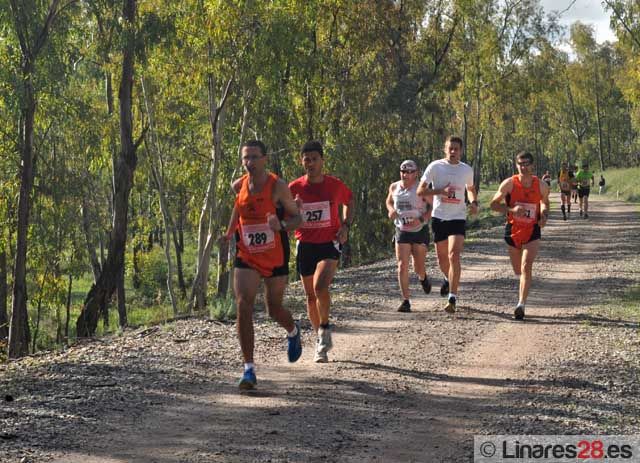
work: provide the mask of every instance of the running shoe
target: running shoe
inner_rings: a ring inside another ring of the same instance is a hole
[[[584,219],[588,219],[588,217],[589,217],[587,213],[585,211],[584,215]]]
[[[411,305],[409,300],[405,299],[402,303],[398,308],[397,311],[400,312],[406,313],[411,312]]]
[[[430,294],[432,287],[432,286],[427,276],[426,275],[424,280],[420,280],[420,283],[423,289],[426,294]]]
[[[584,216],[583,215],[583,213],[581,209],[579,212],[580,217]]]
[[[444,309],[446,313],[455,313],[456,309],[456,298],[452,296],[448,298],[448,302]]]
[[[446,279],[445,279],[442,284],[440,290],[440,294],[442,297],[446,297],[448,295],[449,291],[449,281]]]
[[[514,318],[517,320],[523,320],[525,315],[524,305],[517,305],[517,306],[514,311]]]
[[[292,363],[297,361],[300,357],[302,353],[301,336],[300,322],[295,320],[295,325],[297,329],[297,332],[295,336],[287,336],[288,346],[287,353],[288,357],[288,361]]]
[[[328,352],[332,349],[333,345],[332,344],[332,340],[331,331],[329,327],[325,328],[321,327],[318,330],[318,339],[317,346],[318,344],[318,349],[322,349],[324,352]]]
[[[256,376],[253,368],[251,368],[246,370],[240,380],[238,385],[240,390],[251,390],[255,388],[257,384]]]
[[[317,349],[314,356],[314,362],[317,363],[328,363],[328,357],[327,352]]]

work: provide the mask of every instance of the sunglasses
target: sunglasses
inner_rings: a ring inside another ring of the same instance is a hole
[[[532,163],[530,162],[517,162],[518,166],[525,167],[532,165]]]

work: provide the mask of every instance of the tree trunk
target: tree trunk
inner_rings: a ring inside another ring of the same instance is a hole
[[[229,241],[223,240],[220,246],[218,260],[218,297],[226,297],[230,288],[233,288],[233,284],[234,272],[229,267],[229,262],[233,262],[235,258],[235,237]],[[237,151],[237,159],[239,160],[241,156],[241,146],[246,134],[248,119],[248,96],[245,89],[243,92],[243,108],[240,132],[240,142]],[[230,208],[226,206],[221,216],[228,220],[230,212]],[[235,170],[231,177],[235,176]]]
[[[48,269],[46,269],[42,279],[42,283],[40,287],[37,305],[36,315],[36,319],[34,327],[34,332],[32,342],[32,352],[36,352],[37,337],[38,337],[41,318],[42,308],[42,304],[44,289],[48,274]]]
[[[164,248],[168,271],[167,278],[167,288],[172,306],[174,318],[178,315],[178,309],[173,288],[173,275],[174,271],[170,248],[171,244],[169,238],[171,231],[171,225],[172,219],[166,201],[166,197],[164,187],[164,182],[162,170],[163,162],[163,157],[161,148],[155,131],[153,114],[146,90],[143,77],[141,80],[141,86],[149,123],[151,137],[153,141],[152,146],[155,150],[156,160],[151,159],[152,174],[158,189],[159,200],[166,238],[164,242],[161,238],[160,243]]]
[[[216,87],[214,77],[210,74],[208,78],[209,113],[212,142],[210,172],[209,181],[200,215],[198,231],[198,249],[196,257],[196,273],[192,288],[190,308],[202,310],[206,305],[207,284],[209,276],[210,254],[214,238],[213,237],[214,229],[217,225],[218,220],[213,223],[213,207],[215,199],[215,193],[218,177],[218,172],[222,153],[221,132],[221,122],[224,106],[228,98],[233,79],[229,79],[223,92],[220,102],[216,104],[215,95]]]
[[[128,320],[126,308],[125,296],[125,270],[123,265],[118,276],[117,295],[118,306],[119,326],[121,328],[125,328],[128,324]]]
[[[217,297],[226,297],[229,289],[229,272],[228,263],[230,242],[226,240],[222,240],[219,247],[218,256],[218,270],[217,293]]]
[[[70,311],[71,309],[71,299],[73,282],[73,278],[72,274],[69,274],[69,280],[67,292],[66,305],[66,315],[65,320],[64,337],[64,341],[68,343],[69,335]]]
[[[96,245],[92,237],[91,230],[91,220],[89,214],[88,204],[84,195],[82,201],[82,206],[81,210],[83,231],[85,236],[85,241],[94,279],[94,283],[98,281],[101,271],[101,266],[96,253]]]
[[[0,249],[0,341],[7,341],[9,332],[8,327],[7,302],[7,257],[4,249]]]
[[[124,258],[127,235],[129,197],[133,182],[137,159],[136,151],[138,146],[133,140],[132,101],[132,94],[136,38],[135,37],[136,0],[123,0],[123,10],[124,26],[122,71],[119,92],[120,120],[120,152],[115,164],[115,172],[113,226],[111,232],[107,258],[98,282],[94,284],[87,295],[82,311],[76,323],[78,337],[94,336],[98,319],[112,295],[118,285],[118,280],[124,269]]]
[[[484,134],[485,133],[481,132],[479,138],[476,154],[474,156],[474,162],[473,166],[474,174],[474,185],[478,194],[480,191],[480,182],[482,162],[482,158],[484,142]]]
[[[603,152],[603,142],[602,125],[601,108],[599,92],[596,89],[596,114],[597,120],[598,142],[598,149],[600,168],[601,172],[605,170],[605,166]]]
[[[9,340],[9,348],[8,353],[10,358],[17,358],[29,354],[30,332],[27,307],[26,263],[27,251],[27,238],[29,222],[30,200],[34,174],[33,137],[36,103],[32,81],[32,72],[28,65],[23,71],[24,82],[25,102],[23,109],[23,137],[21,145],[22,156],[21,183],[18,204],[17,236],[13,283],[13,292],[12,311]]]
[[[176,267],[178,283],[179,291],[180,289],[181,299],[185,300],[187,295],[186,290],[186,284],[184,278],[183,266],[182,261],[182,249],[179,244],[178,234],[174,227],[172,231],[172,235],[174,246],[176,258]]]

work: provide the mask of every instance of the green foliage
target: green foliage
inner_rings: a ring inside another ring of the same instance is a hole
[[[73,2],[62,12],[50,41],[41,52],[33,80],[39,96],[33,143],[37,156],[29,240],[28,272],[32,319],[38,294],[42,295],[43,313],[39,346],[51,345],[50,331],[59,321],[68,275],[74,275],[73,311],[75,317],[90,285],[90,250],[107,252],[111,222],[113,161],[121,147],[117,96],[121,44],[127,33],[136,33],[138,63],[134,83],[134,140],[150,121],[139,86],[143,77],[153,113],[153,128],[141,142],[129,210],[126,283],[130,322],[144,324],[166,317],[166,262],[159,241],[164,229],[151,167],[157,153],[173,227],[183,240],[178,247],[187,287],[194,277],[198,222],[209,177],[213,139],[209,112],[218,105],[226,82],[233,82],[219,127],[222,149],[211,221],[215,234],[223,229],[233,201],[228,184],[241,173],[237,153],[244,121],[246,138],[262,138],[270,148],[273,169],[289,181],[303,174],[296,151],[308,138],[319,138],[325,145],[327,170],[345,181],[355,194],[357,213],[350,237],[353,264],[372,260],[389,252],[390,226],[384,205],[388,185],[397,179],[397,167],[403,159],[414,158],[421,168],[442,155],[443,140],[452,133],[466,140],[465,160],[477,167],[482,182],[498,182],[513,172],[513,156],[521,148],[533,152],[540,172],[548,168],[554,177],[562,160],[585,160],[605,168],[609,192],[620,191],[623,198],[638,200],[633,178],[609,168],[640,165],[640,26],[637,0],[606,0],[619,41],[615,44],[597,44],[589,27],[578,23],[570,29],[571,55],[562,46],[558,17],[544,15],[538,1],[456,0],[441,1],[280,0],[272,2],[199,0],[139,2],[138,24],[124,30],[119,3],[109,1]],[[0,129],[0,244],[14,244],[20,162],[21,53],[8,7],[0,10],[0,114],[4,124]],[[18,2],[34,28],[43,21],[46,2]],[[498,220],[484,209],[478,225]],[[482,188],[481,203],[487,204],[494,188]],[[209,294],[215,294],[216,271],[210,271]],[[79,216],[82,210],[88,213],[86,230]]]
[[[640,185],[637,180],[640,176],[640,167],[635,168],[619,169],[611,169],[602,173],[606,182],[606,187],[605,194],[611,198],[640,203]],[[596,189],[601,172],[594,172],[596,184]]]
[[[210,318],[219,321],[224,321],[235,320],[236,316],[236,306],[234,298],[222,298],[216,297],[211,300],[209,308],[210,314]]]
[[[137,258],[138,266],[138,270],[137,274],[138,284],[137,292],[143,305],[149,306],[163,301],[165,296],[166,289],[167,269],[167,265],[163,250],[160,246],[155,246],[149,251],[139,253]],[[132,279],[134,270],[131,264],[126,271],[126,276]]]

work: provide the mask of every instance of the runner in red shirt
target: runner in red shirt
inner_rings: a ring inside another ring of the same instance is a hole
[[[301,221],[298,209],[285,182],[274,174],[266,171],[267,154],[265,145],[256,139],[244,142],[241,149],[242,165],[248,173],[233,183],[236,199],[227,231],[222,238],[228,240],[235,234],[237,242],[237,255],[234,265],[234,289],[237,307],[237,330],[244,361],[244,373],[239,383],[240,390],[253,389],[257,383],[253,361],[254,341],[253,315],[255,298],[261,279],[264,279],[266,305],[268,314],[288,332],[288,358],[290,362],[298,361],[302,351],[300,327],[298,322],[294,322],[290,312],[283,307],[283,298],[288,279],[289,244],[287,231],[296,228]]]
[[[297,268],[302,280],[307,299],[307,309],[310,321],[318,336],[314,361],[325,364],[328,360],[327,352],[332,348],[331,330],[329,325],[330,305],[329,288],[337,269],[342,247],[348,238],[348,231],[353,222],[355,211],[352,192],[342,181],[335,177],[323,173],[323,148],[319,141],[309,141],[301,148],[301,162],[307,174],[289,183],[289,187],[298,205],[302,219],[302,223],[295,233],[297,241],[297,254],[296,258]],[[342,214],[338,209],[342,205]]]
[[[546,224],[549,210],[549,187],[533,175],[534,169],[534,158],[529,152],[519,152],[516,158],[519,173],[503,181],[490,204],[491,209],[507,215],[507,222],[505,226],[505,241],[507,242],[511,264],[516,275],[520,276],[519,295],[519,300],[513,316],[518,320],[522,320],[524,316],[525,305],[532,279],[532,267],[540,246],[541,230]]]

